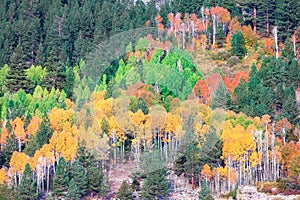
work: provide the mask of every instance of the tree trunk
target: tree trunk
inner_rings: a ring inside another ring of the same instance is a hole
[[[213,47],[214,47],[216,39],[216,15],[213,15]]]
[[[276,54],[276,59],[280,58],[279,57],[278,42],[277,27],[276,25],[273,30],[275,44]]]
[[[296,37],[297,36],[293,35],[293,46],[294,54],[295,58],[297,55],[296,52],[297,54],[296,49]]]
[[[253,29],[255,33],[256,31],[256,15],[257,11],[256,13],[257,9],[256,6],[256,2],[255,0],[255,4],[253,12],[254,14],[254,18]]]

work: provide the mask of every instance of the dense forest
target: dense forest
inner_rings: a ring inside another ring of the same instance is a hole
[[[89,0],[70,1],[66,0],[56,1],[30,0],[6,1],[2,0],[0,10],[1,27],[0,34],[0,122],[1,126],[0,145],[0,199],[113,199],[169,199],[182,190],[181,180],[187,180],[184,190],[196,191],[197,199],[236,198],[236,194],[241,187],[247,185],[255,186],[265,193],[300,194],[300,28],[300,1],[296,0],[234,0],[220,1],[198,0],[148,1],[105,1]],[[115,191],[116,171],[130,165],[128,177],[121,182]]]

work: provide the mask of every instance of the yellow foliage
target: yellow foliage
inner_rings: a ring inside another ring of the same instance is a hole
[[[42,121],[42,119],[36,116],[33,116],[28,126],[27,127],[27,131],[26,131],[28,135],[31,135],[35,136],[37,132]]]
[[[14,173],[19,173],[23,174],[24,170],[27,163],[31,164],[32,167],[32,162],[31,160],[25,153],[21,152],[21,153],[16,151],[14,152],[13,153],[10,162],[10,171]]]
[[[210,166],[207,164],[206,163],[203,167],[202,172],[201,170],[201,175],[207,179],[210,179],[212,176],[212,172]]]
[[[56,108],[56,107],[52,109],[48,116],[51,124],[51,128],[55,131],[61,131],[66,123],[69,122],[71,125],[73,121],[73,119],[74,111],[71,109],[66,110],[58,108]]]
[[[26,133],[24,129],[24,123],[18,116],[16,119],[10,122],[12,127],[12,131],[14,132],[16,136],[19,140],[24,141],[26,140]]]
[[[8,177],[6,172],[4,168],[2,167],[0,170],[0,184],[8,183],[9,178]]]

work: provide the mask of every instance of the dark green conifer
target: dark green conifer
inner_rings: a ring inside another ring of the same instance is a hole
[[[60,157],[59,162],[56,169],[56,174],[54,179],[53,190],[53,194],[56,198],[60,198],[65,197],[66,194],[68,190],[68,186],[70,181],[69,178],[69,170],[67,166],[67,164],[64,158],[62,157]]]
[[[34,180],[33,179],[32,172],[28,163],[27,163],[23,174],[21,182],[18,186],[17,188],[18,198],[20,200],[33,200],[38,199],[38,196],[36,188],[36,184]]]
[[[116,196],[117,199],[122,200],[132,200],[133,198],[133,194],[132,187],[127,183],[128,182],[124,180],[122,183],[121,187],[120,187],[118,192]]]
[[[230,52],[232,56],[239,56],[237,57],[242,58],[246,55],[247,51],[245,45],[245,40],[243,35],[241,31],[236,31],[233,35],[231,41],[231,45]]]

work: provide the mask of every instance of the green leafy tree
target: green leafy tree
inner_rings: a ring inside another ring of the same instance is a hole
[[[68,186],[70,181],[69,178],[69,170],[67,166],[67,164],[64,158],[62,157],[60,157],[59,162],[58,166],[57,164],[56,174],[53,185],[53,195],[58,198],[61,198],[65,196],[68,190]]]
[[[230,52],[232,56],[239,56],[237,57],[242,58],[246,55],[247,51],[245,45],[245,40],[243,35],[241,31],[236,31],[233,35],[231,41],[231,45]]]
[[[41,66],[36,66],[32,65],[29,69],[25,70],[25,75],[26,73],[27,78],[33,82],[35,86],[38,85],[40,85],[43,80],[46,76],[47,75],[47,71],[46,68],[42,68]]]
[[[118,192],[116,196],[117,199],[122,200],[128,200],[133,199],[133,194],[132,187],[127,183],[128,182],[124,180],[122,183],[121,187],[120,187]]]
[[[31,200],[38,199],[38,196],[36,188],[36,183],[33,179],[32,172],[28,163],[27,163],[23,174],[21,182],[18,186],[17,188],[18,198],[20,200]]]
[[[5,85],[6,83],[8,74],[10,69],[8,65],[7,64],[3,66],[0,70],[0,90],[2,91],[0,91],[3,96],[4,93],[4,91],[5,93],[7,89]]]

